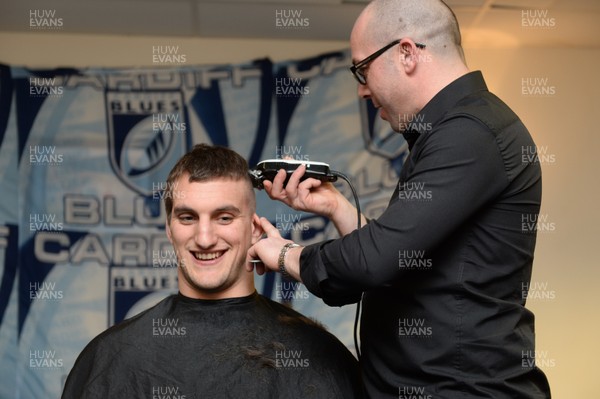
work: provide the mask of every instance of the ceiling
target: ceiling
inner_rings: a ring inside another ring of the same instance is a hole
[[[0,31],[22,32],[69,33],[198,37],[324,40],[347,41],[354,21],[368,0],[211,0],[2,0],[0,7]],[[461,25],[465,47],[600,47],[600,0],[447,0],[448,4],[453,8]],[[53,28],[31,26],[31,12],[36,19],[61,20],[61,25]],[[289,26],[296,20],[300,21],[293,27]]]

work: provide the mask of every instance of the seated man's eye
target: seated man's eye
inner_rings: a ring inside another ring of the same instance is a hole
[[[232,216],[228,215],[222,215],[217,219],[222,223],[230,223],[234,218]]]
[[[194,220],[193,216],[189,215],[179,215],[178,218],[181,222],[186,223],[188,223]]]

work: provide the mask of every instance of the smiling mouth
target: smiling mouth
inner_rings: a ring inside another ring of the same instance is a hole
[[[192,252],[193,256],[198,260],[204,261],[217,259],[223,255],[225,251],[219,251],[217,252],[210,252],[206,253],[196,252]]]

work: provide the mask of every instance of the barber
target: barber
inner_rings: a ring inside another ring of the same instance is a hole
[[[541,172],[539,163],[523,159],[522,152],[536,146],[519,117],[487,88],[481,72],[466,68],[458,23],[452,10],[440,0],[371,1],[359,16],[352,31],[350,41],[353,63],[351,70],[358,82],[358,96],[370,100],[394,131],[403,134],[411,149],[387,209],[376,219],[368,221],[361,215],[362,227],[357,229],[356,209],[332,184],[313,179],[300,180],[306,168],[298,167],[284,188],[285,171],[280,171],[272,182],[263,182],[269,196],[297,210],[313,212],[332,220],[342,237],[302,247],[282,238],[276,228],[263,218],[261,224],[268,237],[251,246],[248,255],[264,262],[256,272],[277,271],[305,284],[310,291],[332,307],[362,301],[360,362],[368,395],[373,398],[407,398],[416,393],[426,398],[550,398],[550,389],[544,373],[523,357],[535,352],[534,315],[525,306],[523,287],[529,285],[537,233],[522,222],[538,215],[541,203]]]

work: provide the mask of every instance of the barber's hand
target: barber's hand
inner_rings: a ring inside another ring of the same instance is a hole
[[[285,244],[293,242],[282,238],[277,228],[270,223],[266,218],[262,217],[260,221],[262,229],[266,233],[266,237],[258,241],[249,249],[247,254],[250,259],[259,259],[263,262],[256,265],[256,270],[257,274],[261,275],[268,271],[279,271],[278,262],[281,251]],[[299,268],[298,263],[290,258],[292,249],[289,249],[286,258],[286,268],[288,273],[299,281]],[[247,271],[252,271],[253,264],[249,263],[247,267]]]
[[[330,218],[333,216],[338,206],[340,199],[346,200],[339,191],[334,187],[332,183],[324,182],[314,178],[310,178],[300,182],[300,179],[304,174],[306,170],[306,165],[300,165],[292,174],[286,186],[282,187],[286,177],[286,171],[280,170],[272,181],[263,181],[264,189],[271,199],[279,200],[295,210],[311,212]]]

